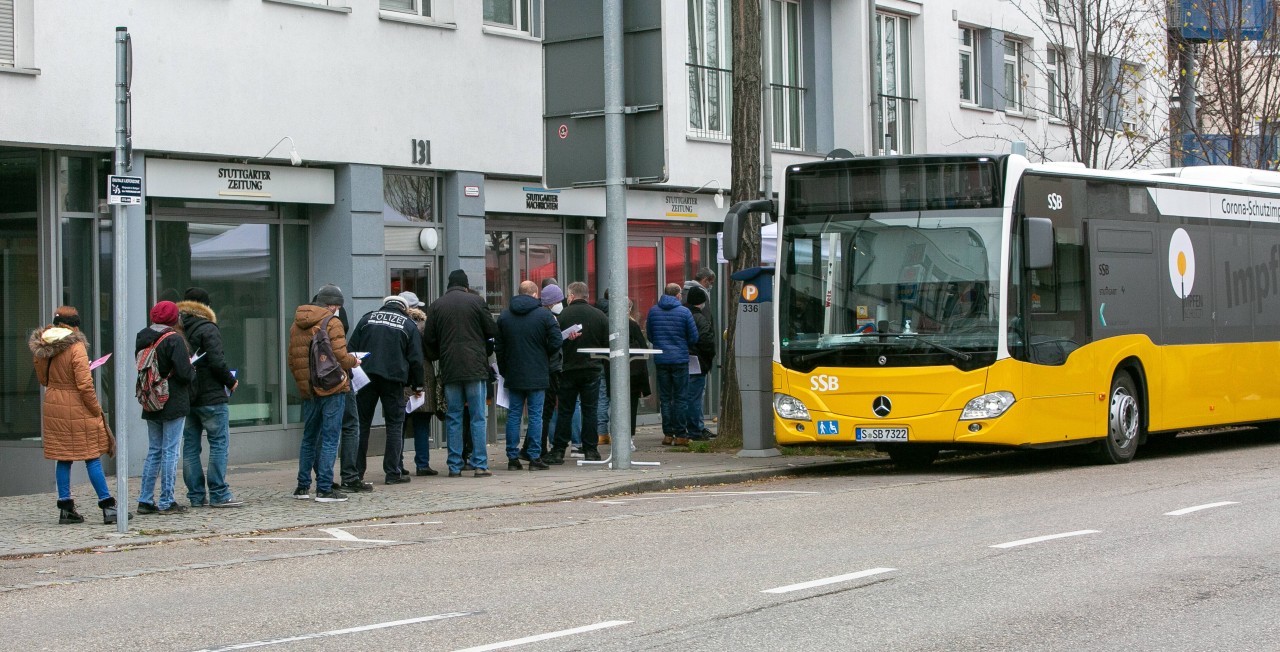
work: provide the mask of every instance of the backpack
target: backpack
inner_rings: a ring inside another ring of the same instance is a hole
[[[169,398],[169,386],[168,377],[162,377],[159,371],[157,349],[160,343],[175,332],[171,330],[161,335],[158,339],[149,346],[138,353],[136,358],[137,378],[135,388],[135,395],[144,412],[158,412],[163,409]]]
[[[313,393],[320,395],[328,395],[333,393],[346,381],[346,375],[334,353],[327,329],[328,322],[335,316],[330,315],[321,320],[309,346],[309,360],[310,382]]]

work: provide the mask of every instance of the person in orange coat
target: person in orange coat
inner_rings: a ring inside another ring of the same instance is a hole
[[[103,510],[104,524],[117,523],[117,505],[109,490],[100,459],[103,454],[114,454],[114,442],[107,427],[90,372],[85,338],[80,329],[80,317],[75,307],[63,306],[56,310],[51,324],[32,331],[28,344],[34,356],[35,373],[40,384],[46,387],[43,403],[43,446],[45,458],[57,461],[55,475],[58,495],[59,524],[83,523],[84,519],[76,510],[70,487],[70,473],[73,461],[84,461],[89,478],[99,498],[98,505]]]

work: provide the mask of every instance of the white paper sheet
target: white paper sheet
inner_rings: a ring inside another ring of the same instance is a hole
[[[510,408],[509,395],[505,386],[505,381],[501,374],[496,375],[495,404],[504,408]]]
[[[696,355],[689,355],[688,373],[691,375],[700,375],[702,372],[699,359]]]
[[[411,413],[421,407],[425,404],[425,393],[419,393],[410,396],[406,402],[405,411],[407,413]]]
[[[566,339],[575,334],[581,332],[583,327],[582,324],[573,324],[567,328],[562,331],[562,337]]]
[[[352,374],[352,380],[351,380],[353,389],[358,392],[362,388],[370,382],[369,377],[363,371],[361,367],[357,366],[351,370]]]
[[[206,354],[203,352],[199,352],[191,356],[190,361],[193,364],[204,356]]]

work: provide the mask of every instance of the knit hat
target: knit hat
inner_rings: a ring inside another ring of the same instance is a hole
[[[542,306],[551,306],[560,303],[564,300],[564,295],[561,289],[556,284],[550,284],[543,288],[540,293]]]
[[[406,303],[409,308],[419,308],[425,305],[413,291],[404,291],[399,295]]]
[[[706,291],[699,287],[695,286],[688,290],[687,305],[694,306],[700,306],[706,304],[708,300],[708,295]]]
[[[383,305],[386,306],[387,304],[394,303],[398,304],[402,310],[407,310],[408,305],[405,299],[400,295],[391,295],[383,298]]]
[[[179,316],[179,312],[176,304],[170,301],[160,301],[150,310],[150,319],[152,323],[172,326],[178,322]]]
[[[56,326],[65,326],[75,328],[81,327],[81,319],[77,309],[71,306],[60,306],[55,311],[52,324]]]
[[[448,278],[448,283],[447,287],[452,287],[459,286],[465,288],[469,287],[469,281],[465,272],[460,269],[450,271]]]
[[[327,284],[318,289],[315,299],[316,303],[328,306],[340,306],[344,305],[344,298],[341,290],[337,285]]]
[[[188,301],[194,301],[206,305],[210,305],[210,296],[208,292],[202,288],[198,287],[192,287],[185,290],[184,299]]]

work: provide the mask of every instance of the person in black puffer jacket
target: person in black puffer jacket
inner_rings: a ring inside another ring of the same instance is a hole
[[[608,344],[609,326],[607,316],[588,302],[588,288],[584,282],[573,282],[568,287],[570,304],[559,314],[558,321],[562,331],[579,325],[582,329],[570,337],[563,345],[563,364],[557,401],[562,413],[557,417],[556,430],[550,453],[543,457],[546,464],[563,464],[564,454],[570,442],[572,427],[572,406],[580,401],[582,413],[582,447],[587,461],[599,461],[597,429],[597,409],[602,367],[600,361],[578,350],[584,348],[606,348]]]
[[[363,316],[356,325],[348,343],[350,350],[369,353],[360,365],[371,381],[357,392],[360,433],[359,454],[357,460],[361,484],[364,480],[370,432],[375,408],[381,404],[386,429],[383,468],[386,484],[391,485],[410,482],[410,475],[403,469],[403,430],[405,419],[405,389],[407,385],[416,394],[424,392],[424,361],[421,336],[415,323],[409,318],[407,302],[399,295],[392,295],[384,298],[382,307]]]
[[[563,340],[557,321],[549,311],[541,309],[537,284],[527,280],[519,285],[520,294],[513,297],[508,308],[497,320],[498,336],[495,341],[495,351],[499,372],[503,377],[509,401],[506,434],[508,470],[521,470],[522,466],[518,458],[519,432],[525,405],[527,405],[529,422],[526,443],[533,442],[526,449],[530,471],[550,468],[541,461],[542,450],[539,441],[542,428],[544,393],[549,386],[550,356],[561,349]]]
[[[168,399],[160,410],[151,412],[143,410],[142,415],[148,426],[149,444],[142,472],[138,509],[139,514],[176,514],[186,512],[186,508],[174,502],[174,487],[184,422],[190,410],[190,385],[196,380],[196,371],[189,359],[189,349],[181,331],[178,308],[172,301],[160,301],[150,311],[151,325],[138,333],[135,342],[135,356],[155,343],[155,355],[160,376],[168,379],[169,389]],[[161,485],[158,503],[155,499],[155,485],[158,477]]]
[[[229,398],[239,384],[226,362],[217,317],[211,306],[209,293],[198,286],[187,289],[184,301],[177,304],[182,325],[191,349],[201,356],[194,364],[197,378],[191,386],[191,411],[185,423],[183,435],[183,476],[191,506],[236,507],[244,504],[234,498],[226,481],[229,440]],[[201,462],[201,432],[207,433],[209,452],[207,473]]]
[[[707,377],[711,370],[716,353],[716,342],[711,317],[706,311],[706,305],[709,300],[708,292],[699,287],[688,288],[686,307],[690,310],[698,331],[697,341],[689,345],[689,356],[698,360],[698,373],[690,373],[686,390],[687,438],[694,441],[703,441],[711,439],[713,435],[705,426],[703,407],[703,402]]]

